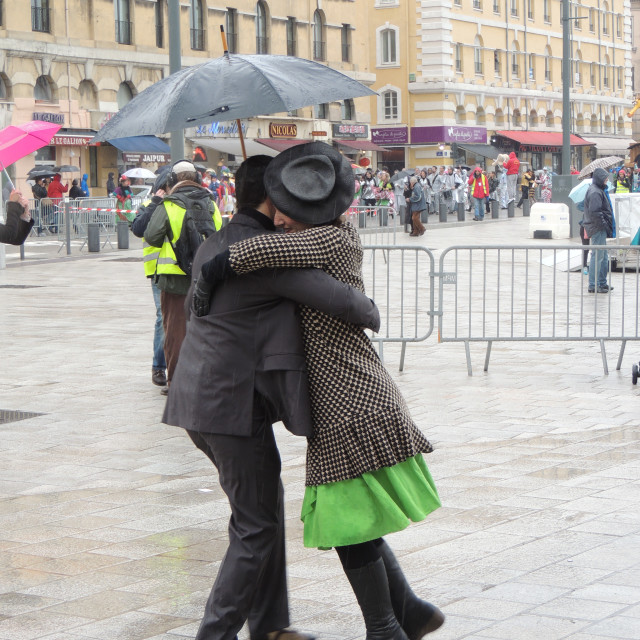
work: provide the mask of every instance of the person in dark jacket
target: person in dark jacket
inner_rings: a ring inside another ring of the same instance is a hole
[[[612,207],[608,192],[607,182],[609,175],[603,168],[599,168],[594,171],[591,185],[586,192],[584,203],[583,227],[591,245],[602,246],[606,245],[607,238],[615,237]],[[608,252],[604,249],[592,250],[589,271],[589,277],[588,292],[608,293],[614,288],[607,284],[608,262]]]
[[[6,206],[6,220],[5,224],[0,224],[0,242],[18,246],[23,244],[35,222],[31,217],[27,199],[23,197],[22,193],[14,189],[10,193],[9,199]]]
[[[154,330],[152,372],[152,383],[163,388],[161,394],[166,395],[166,361],[164,351],[164,341],[165,337],[163,325],[161,302],[161,292],[156,283],[156,268],[157,260],[160,250],[143,241],[143,263],[145,274],[150,281],[156,312],[156,317]],[[166,193],[165,191],[171,167],[169,164],[160,169],[152,189],[152,198],[141,205],[138,209],[135,218],[132,223],[131,229],[135,236],[143,238],[149,222],[157,206],[161,204]]]
[[[110,196],[114,193],[116,189],[116,185],[114,179],[114,173],[109,171],[106,185],[107,195]]]
[[[82,198],[86,197],[86,193],[78,186],[78,179],[74,179],[72,182],[72,186],[69,192],[69,197],[72,199]]]

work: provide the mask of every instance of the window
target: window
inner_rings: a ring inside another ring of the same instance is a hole
[[[519,63],[519,47],[516,41],[512,44],[511,63],[511,70],[513,78],[518,79],[520,74]]]
[[[474,44],[474,69],[476,75],[483,75],[483,55],[482,42],[479,36],[476,36]]]
[[[617,38],[622,38],[623,22],[622,16],[621,15],[617,15],[616,20],[616,34]]]
[[[481,0],[473,0],[473,8],[478,10],[482,10],[482,4]]]
[[[115,41],[121,44],[132,44],[132,34],[133,26],[130,19],[130,7],[129,0],[114,0],[115,18]]]
[[[552,76],[552,57],[551,50],[548,45],[545,49],[545,82],[551,83],[553,79]]]
[[[519,128],[523,127],[522,126],[521,114],[519,109],[514,109],[512,113],[513,126]]]
[[[573,28],[579,31],[583,30],[582,29],[582,23],[583,21],[581,19],[577,19],[573,21]],[[576,18],[580,18],[581,16],[581,8],[577,5],[573,14]]]
[[[596,64],[597,63],[593,62],[590,65],[590,83],[592,87],[595,87],[596,83]]]
[[[34,98],[36,101],[49,102],[54,102],[54,91],[52,81],[46,76],[38,76],[34,89]]]
[[[530,21],[534,19],[534,0],[527,0],[527,17]]]
[[[554,119],[553,114],[551,111],[547,111],[545,115],[545,124],[548,128],[552,128],[554,125]]]
[[[297,48],[297,40],[296,36],[297,34],[296,17],[288,17],[286,25],[287,51],[287,55],[292,56],[296,56]]]
[[[551,23],[549,0],[544,0],[543,10],[544,20],[545,23]]]
[[[351,62],[351,29],[350,25],[346,23],[342,25],[341,32],[341,39],[342,61],[345,62]]]
[[[502,73],[501,74],[502,69],[501,64],[501,54],[499,50],[495,50],[497,51],[494,51],[494,73],[496,77],[501,77]]]
[[[602,33],[607,36],[609,32],[609,20],[608,5],[605,1],[603,5],[602,22]]]
[[[500,14],[500,0],[493,0],[493,12],[497,14]]]
[[[329,111],[328,104],[325,103],[314,106],[315,113],[314,117],[317,119],[328,119]]]
[[[518,0],[510,0],[510,13],[512,17],[518,17]]]
[[[589,31],[593,33],[595,32],[595,16],[594,9],[592,8],[590,9],[589,10],[588,18],[589,26]]]
[[[204,42],[203,13],[202,0],[191,0],[190,5],[190,45],[192,50],[202,51],[205,49]]]
[[[120,84],[117,94],[117,103],[119,109],[123,108],[126,104],[132,100],[133,96],[133,92],[129,84],[125,82]]]
[[[535,58],[534,54],[530,54],[529,57],[528,73],[528,77],[529,81],[535,81]]]
[[[454,5],[457,6],[461,6],[462,4],[461,0],[454,0]]]
[[[610,63],[610,59],[608,55],[605,55],[604,60],[604,64],[602,68],[603,72],[603,84],[605,88],[610,88],[610,78],[609,73]]]
[[[455,68],[456,72],[462,72],[462,46],[458,42],[455,46]]]
[[[5,75],[0,73],[0,101],[5,101],[10,100],[10,92],[9,83]]]
[[[582,85],[583,78],[582,75],[582,56],[580,51],[576,51],[575,64],[574,80],[576,85]]]
[[[261,0],[256,3],[255,31],[256,29],[256,54],[267,54],[269,49],[267,26],[267,8],[264,2]]]
[[[617,87],[618,89],[622,89],[623,83],[623,69],[619,66],[616,71],[617,73]]]
[[[529,116],[529,127],[534,129],[537,125],[538,121],[538,116],[536,111],[535,110],[531,110]]]
[[[345,99],[342,104],[342,120],[351,120],[355,119],[355,110],[354,103],[352,99]]]
[[[313,58],[317,61],[326,61],[326,44],[324,38],[324,21],[323,14],[318,10],[314,11],[313,30]]]
[[[31,0],[32,27],[32,31],[45,32],[50,32],[50,13],[49,0]]]
[[[237,48],[238,37],[237,28],[237,10],[234,8],[227,8],[225,19],[225,28],[227,39],[228,52],[233,53],[237,53]]]
[[[379,65],[398,65],[398,28],[386,27],[379,30],[379,39],[378,43],[379,51]]]
[[[156,40],[156,46],[159,48],[163,48],[164,44],[164,18],[163,14],[164,2],[157,0],[155,7],[155,18]]]
[[[398,120],[398,93],[392,90],[388,90],[382,93],[383,111],[383,116],[385,120]]]

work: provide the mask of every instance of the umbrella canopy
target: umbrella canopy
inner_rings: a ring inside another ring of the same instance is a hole
[[[121,175],[131,178],[154,179],[156,178],[156,174],[148,169],[139,167],[136,167],[125,172]]]
[[[396,174],[390,178],[391,183],[395,183],[401,180],[403,180],[413,174],[407,171],[401,171]]]
[[[56,166],[51,170],[55,173],[80,173],[80,168],[76,166],[72,165],[62,165],[60,166]]]
[[[29,171],[27,175],[27,179],[33,179],[47,177],[54,177],[55,173],[51,168],[41,167],[35,167]]]
[[[583,180],[579,183],[570,191],[569,196],[574,203],[579,204],[583,202],[587,191],[592,182],[592,178],[588,178]]]
[[[217,121],[227,121],[290,111],[307,106],[367,95],[376,95],[373,91],[357,81],[320,63],[290,56],[268,55],[241,55],[228,53],[219,58],[180,70],[144,90],[123,107],[97,134],[93,141],[103,141],[121,137],[169,132]]]
[[[49,144],[52,138],[55,134],[60,129],[61,125],[40,121],[32,121],[21,125],[14,125],[7,127],[0,132],[0,163],[5,167],[33,152]]]
[[[593,161],[584,167],[580,172],[579,177],[582,178],[590,175],[598,168],[602,168],[607,169],[616,165],[624,161],[624,158],[619,157],[615,156],[607,156],[609,157],[599,158]]]

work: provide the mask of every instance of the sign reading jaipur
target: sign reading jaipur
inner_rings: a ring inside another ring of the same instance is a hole
[[[289,123],[269,123],[269,134],[271,138],[293,138],[297,137],[297,124]]]

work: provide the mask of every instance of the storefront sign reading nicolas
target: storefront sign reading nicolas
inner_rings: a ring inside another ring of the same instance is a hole
[[[411,127],[411,141],[413,144],[418,143],[478,143],[487,144],[487,132],[486,128],[478,127],[469,127],[468,126],[447,126]]]
[[[297,124],[285,123],[269,123],[269,136],[272,138],[297,138]]]

